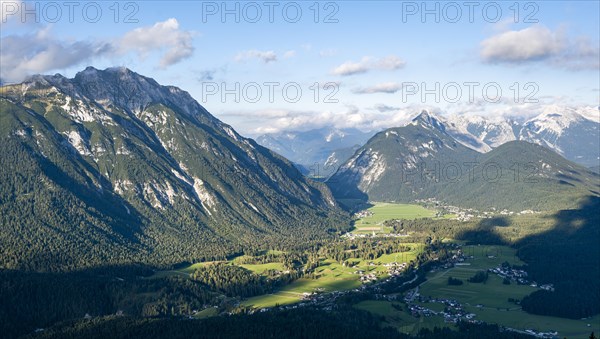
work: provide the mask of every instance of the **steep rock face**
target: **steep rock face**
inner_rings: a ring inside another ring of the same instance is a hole
[[[477,152],[461,144],[447,133],[444,125],[440,120],[424,111],[405,127],[394,128],[378,133],[354,154],[327,182],[336,196],[343,199],[367,199],[373,201],[412,201],[416,197],[432,195],[437,189],[433,183],[439,180],[435,177],[441,167],[446,167],[450,164],[457,164],[462,167],[464,163],[472,162],[477,157]]]
[[[22,192],[31,206],[37,209],[37,199],[59,190],[61,198],[56,198],[56,206],[67,200],[79,206],[74,213],[84,219],[97,212],[98,221],[92,220],[77,228],[69,217],[25,214],[25,220],[35,220],[36,227],[54,227],[60,243],[71,243],[69,231],[83,239],[95,228],[104,229],[94,244],[84,244],[77,251],[82,258],[70,260],[55,259],[57,267],[86,265],[86,252],[112,250],[125,261],[172,262],[227,255],[243,248],[292,244],[291,235],[306,240],[327,236],[327,230],[345,226],[345,218],[325,185],[304,178],[289,161],[237,133],[230,127],[212,116],[186,92],[175,87],[161,86],[155,81],[124,68],[113,68],[102,71],[90,67],[70,79],[60,76],[35,76],[21,84],[2,87],[0,102],[2,107],[0,137],[3,141],[2,157],[15,156],[27,158],[32,172],[21,178],[18,173],[0,169],[10,184],[1,193],[2,208],[8,211],[19,203],[13,192],[22,189],[23,181],[42,181],[47,183]],[[35,232],[30,231],[25,221],[10,220],[13,229],[3,235],[6,241],[21,232],[32,233],[31,243],[39,241]],[[22,265],[28,256],[15,257],[15,266]],[[113,244],[112,237],[121,239]],[[94,259],[93,264],[103,261]]]
[[[520,211],[526,209],[538,209],[549,210],[557,208],[574,206],[584,195],[598,195],[600,191],[599,176],[583,167],[567,160],[545,147],[523,141],[510,141],[486,153],[479,153],[455,140],[442,120],[424,111],[405,127],[394,128],[378,133],[351,157],[327,182],[336,197],[347,205],[365,201],[410,202],[420,199],[432,198],[460,206],[487,209],[493,208]]]

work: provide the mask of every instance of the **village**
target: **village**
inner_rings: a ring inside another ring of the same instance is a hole
[[[553,284],[543,284],[539,285],[534,281],[530,282],[527,278],[528,275],[526,271],[519,269],[513,268],[506,262],[495,268],[488,269],[489,273],[497,274],[501,278],[510,280],[522,285],[526,285],[528,284],[532,287],[538,288],[549,291],[554,291],[554,287]]]

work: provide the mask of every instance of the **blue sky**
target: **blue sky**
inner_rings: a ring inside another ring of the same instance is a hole
[[[599,102],[599,1],[569,1],[507,2],[316,1],[294,2],[126,1],[66,2],[28,2],[24,17],[21,1],[0,0],[2,7],[0,76],[4,82],[20,82],[28,75],[36,73],[52,74],[57,73],[70,77],[89,65],[99,68],[125,66],[139,73],[187,90],[213,114],[247,135],[291,129],[306,129],[325,126],[356,127],[366,130],[395,126],[423,108],[447,114],[511,115],[530,116],[550,107],[577,106],[597,107]]]

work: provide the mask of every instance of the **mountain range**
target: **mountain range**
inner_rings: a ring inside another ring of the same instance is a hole
[[[347,226],[346,214],[340,209],[325,185],[306,178],[286,159],[251,140],[241,136],[231,127],[215,118],[186,92],[176,87],[160,85],[155,81],[124,68],[97,69],[89,67],[71,79],[60,76],[33,76],[21,84],[2,86],[0,94],[0,214],[3,229],[0,235],[0,267],[45,270],[62,270],[98,264],[109,261],[115,263],[141,261],[160,264],[224,257],[245,250],[322,239],[339,227]]]
[[[358,202],[376,201],[397,202],[410,202],[420,199],[435,199],[462,207],[488,209],[505,209],[520,211],[529,209],[550,210],[560,207],[573,206],[585,195],[598,195],[600,191],[599,175],[562,157],[546,147],[525,141],[508,141],[485,153],[475,151],[456,138],[456,130],[449,129],[447,123],[436,116],[424,111],[405,126],[386,130],[378,133],[356,152],[327,182],[335,196],[348,205]]]
[[[456,114],[447,116],[428,112],[443,125],[450,136],[462,144],[481,153],[485,153],[509,141],[522,140],[541,145],[553,150],[567,159],[587,167],[600,167],[600,113],[597,107],[585,107],[575,108],[555,105],[545,107],[542,112],[528,119],[516,117],[485,117],[476,115]],[[258,143],[275,151],[305,168],[313,167],[317,164],[327,169],[326,174],[332,175],[341,163],[348,159],[358,147],[379,131],[363,132],[357,129],[338,129],[334,127],[324,127],[303,132],[289,131],[262,135],[257,138]]]
[[[272,150],[292,161],[299,167],[304,174],[313,177],[326,178],[332,175],[336,171],[340,164],[347,160],[354,152],[372,136],[372,133],[364,132],[353,128],[341,129],[330,127],[325,127],[306,131],[292,131],[260,135],[256,140],[259,144]]]
[[[554,151],[568,159],[587,167],[599,166],[600,161],[600,113],[597,107],[588,107],[578,108],[555,106],[550,106],[545,108],[543,112],[527,120],[512,118],[497,117],[493,118],[484,118],[480,116],[452,115],[445,119],[438,116],[437,118],[444,121],[453,136],[468,146],[481,152],[487,152],[509,141],[518,140],[526,141],[544,146]]]

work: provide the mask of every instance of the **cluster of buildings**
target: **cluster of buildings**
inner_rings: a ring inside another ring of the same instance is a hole
[[[489,218],[493,217],[497,215],[505,215],[507,216],[518,215],[532,214],[541,213],[536,211],[530,210],[524,210],[520,212],[516,212],[510,211],[506,209],[499,211],[492,207],[490,211],[481,211],[471,208],[463,208],[455,206],[449,205],[444,204],[444,203],[432,198],[416,200],[416,202],[425,204],[426,205],[432,205],[436,208],[441,208],[448,213],[455,214],[457,220],[462,221],[467,221],[473,218]]]
[[[510,328],[506,327],[508,328],[504,328],[505,330],[519,333],[528,334],[535,337],[540,338],[558,338],[558,332],[554,331],[543,332],[537,331],[533,329],[521,330]]]
[[[518,284],[525,285],[529,284],[531,287],[540,288],[549,291],[554,291],[554,287],[553,284],[546,284],[538,285],[535,281],[531,281],[531,282],[527,279],[528,275],[526,271],[512,268],[506,264],[502,264],[495,268],[488,269],[488,272],[496,274],[502,278],[507,278],[518,283]]]
[[[425,299],[419,295],[417,291],[415,290],[408,293],[404,300],[408,302],[409,313],[416,317],[423,316],[427,317],[434,316],[443,316],[445,323],[456,323],[460,321],[477,322],[475,319],[476,314],[467,312],[463,309],[461,304],[455,300],[447,299],[431,298]],[[421,305],[410,303],[416,299],[422,303],[440,303],[444,305],[444,311],[437,312]]]
[[[372,282],[377,280],[377,277],[375,273],[370,273],[366,274],[365,275],[363,271],[357,271],[358,274],[360,274],[360,281],[364,284]]]
[[[374,214],[370,211],[366,210],[361,210],[363,211],[356,212],[354,215],[354,217],[358,219],[368,217],[373,215]]]
[[[527,279],[528,275],[526,271],[518,269],[511,268],[509,265],[502,264],[497,267],[488,269],[488,272],[496,274],[502,278],[507,278],[520,284],[529,284]]]
[[[392,276],[397,276],[401,274],[405,271],[408,266],[409,265],[405,262],[401,263],[393,262],[391,263],[385,264],[382,266],[387,267],[389,275]]]

